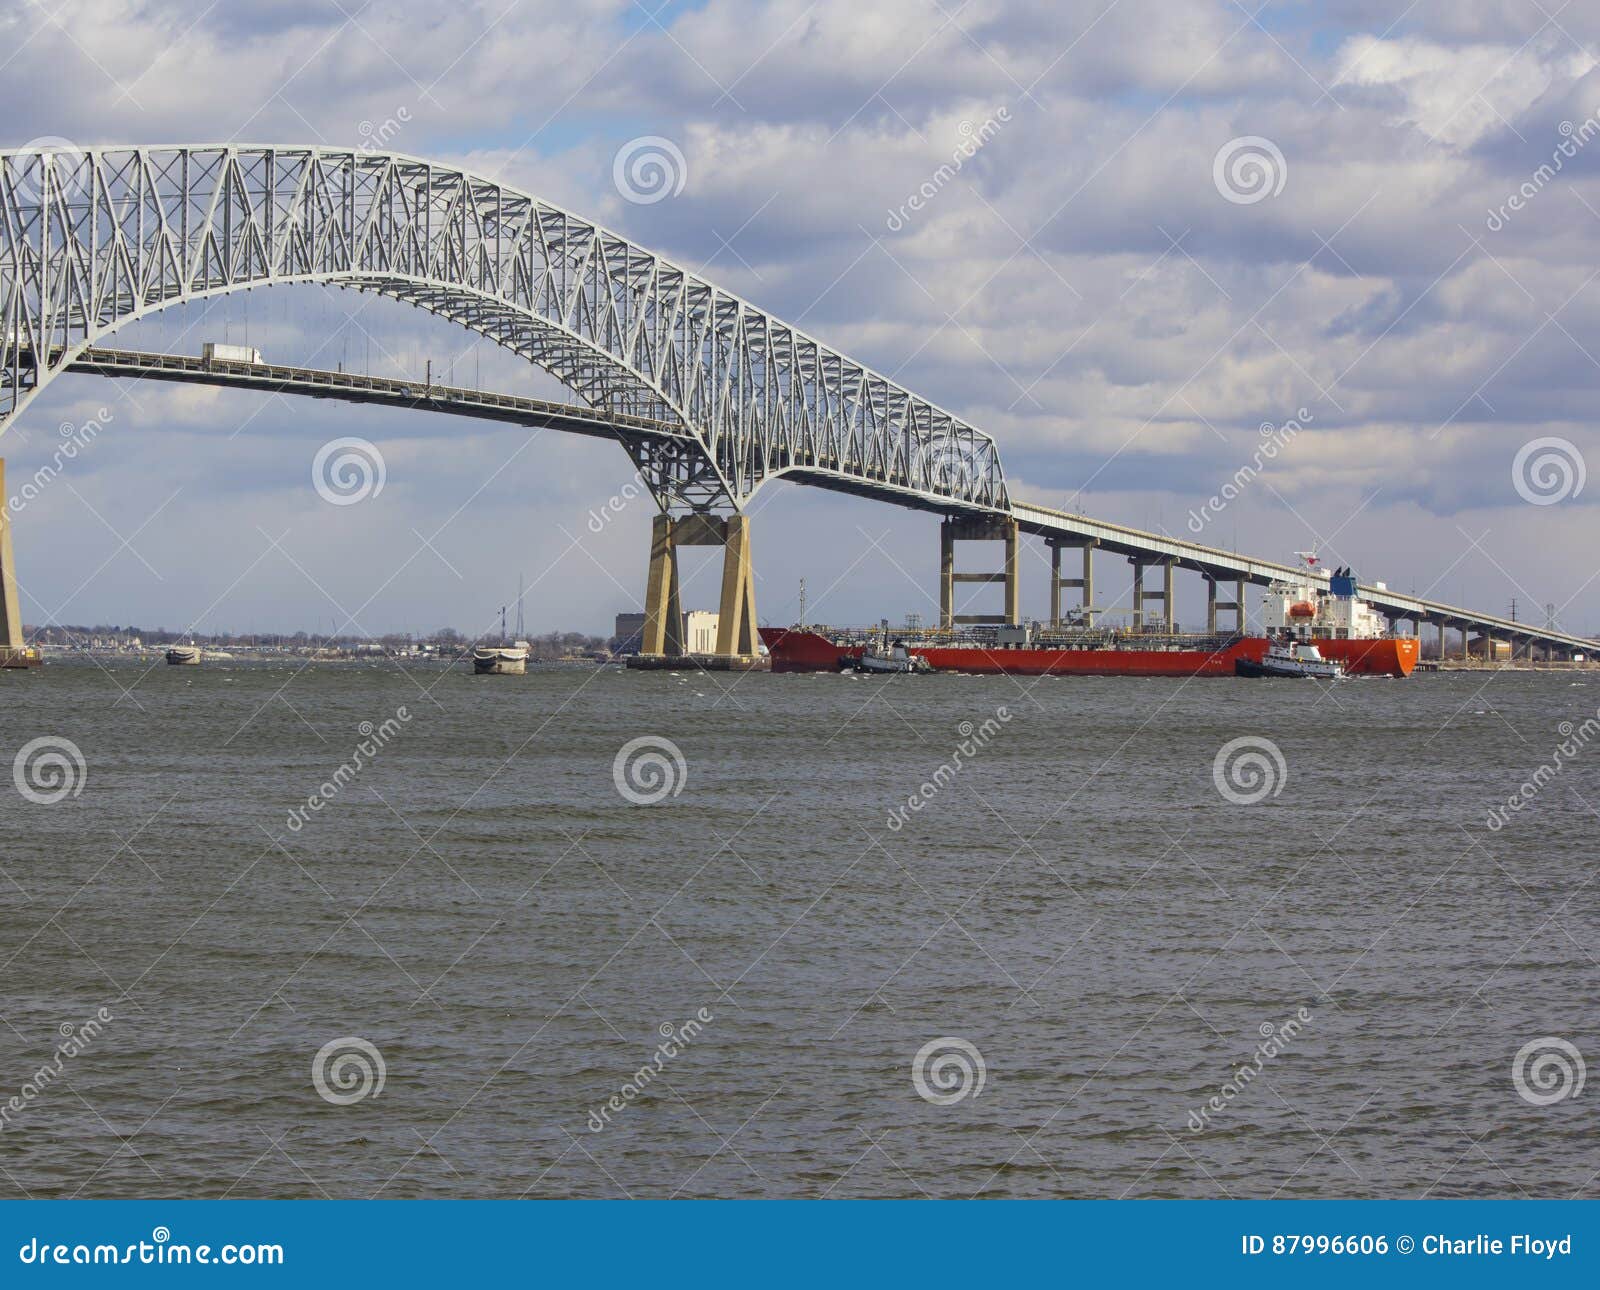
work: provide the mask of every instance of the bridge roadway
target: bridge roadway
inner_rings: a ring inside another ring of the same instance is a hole
[[[580,405],[400,379],[270,364],[234,363],[181,355],[90,347],[66,370],[100,375],[207,384],[436,412],[613,438],[618,427],[667,439],[683,437],[683,428],[672,423],[622,415]],[[1221,582],[1241,580],[1258,586],[1301,576],[1299,568],[1012,499],[1009,512],[1021,531],[1068,545],[1094,541],[1096,548],[1154,565],[1168,560]],[[1507,642],[1519,649],[1535,646],[1567,655],[1600,651],[1600,641],[1361,583],[1360,593],[1393,622],[1410,620],[1419,632],[1422,623]],[[907,490],[889,482],[878,483],[792,468],[782,473],[799,482],[862,495],[903,506],[955,515],[994,518],[995,511]]]

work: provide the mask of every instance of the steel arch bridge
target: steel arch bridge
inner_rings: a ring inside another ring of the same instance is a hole
[[[354,287],[406,302],[474,330],[551,373],[594,409],[614,415],[613,432],[628,450],[664,511],[739,511],[765,481],[785,473],[838,488],[1006,514],[1010,503],[994,441],[953,415],[697,275],[583,218],[492,180],[409,156],[315,147],[202,145],[0,151],[0,432],[56,374],[116,327],[173,305],[259,285],[309,283]],[[655,432],[630,434],[628,418],[649,420]]]

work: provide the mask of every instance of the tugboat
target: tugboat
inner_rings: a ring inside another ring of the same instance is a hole
[[[875,644],[866,646],[858,656],[841,659],[846,670],[877,674],[927,674],[933,672],[933,667],[925,658],[911,653],[903,641],[897,641],[890,646]]]
[[[1260,661],[1242,657],[1235,660],[1236,676],[1251,678],[1306,678],[1336,680],[1344,678],[1344,669],[1340,663],[1325,659],[1315,644],[1284,642],[1272,643]]]

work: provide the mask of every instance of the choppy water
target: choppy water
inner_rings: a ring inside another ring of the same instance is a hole
[[[0,777],[1,1102],[0,1193],[44,1196],[1277,1195],[1593,1194],[1597,1163],[1593,1091],[1541,1107],[1517,1094],[1512,1059],[1526,1042],[1551,1035],[1600,1056],[1600,888],[1595,881],[1600,738],[1496,833],[1485,817],[1600,704],[1600,676],[1495,674],[1314,686],[1226,681],[677,676],[583,669],[496,678],[379,666],[209,665],[200,669],[81,663],[0,676],[0,771],[36,735],[72,740],[86,760],[80,794],[40,804]],[[1212,776],[1218,749],[1242,735],[1270,738],[1283,754],[1280,791],[1251,806],[1225,801]],[[645,734],[676,744],[686,768],[675,794],[648,806],[626,801],[612,777],[621,746]],[[382,1054],[383,1088],[345,1106],[323,1099],[311,1075],[320,1048],[351,1036]],[[943,1105],[936,1062],[924,1099],[912,1078],[918,1050],[942,1037],[968,1043],[984,1069]],[[402,704],[410,712],[374,758],[295,833],[287,819]],[[664,1038],[703,1010],[710,1016],[636,1093],[623,1091]],[[40,1089],[33,1073],[104,1007],[113,1018]],[[1231,1095],[1221,1085],[1302,1008],[1283,1049]],[[932,795],[894,831],[889,813],[927,781]],[[1214,1096],[1224,1106],[1196,1133],[1190,1115]]]

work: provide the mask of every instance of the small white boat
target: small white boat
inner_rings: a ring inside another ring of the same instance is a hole
[[[475,647],[472,654],[475,674],[508,675],[525,675],[527,659],[531,648],[527,641],[518,641],[511,645],[480,645]]]
[[[1240,657],[1235,663],[1236,675],[1243,677],[1284,678],[1306,678],[1336,680],[1344,676],[1344,668],[1339,662],[1325,659],[1314,643],[1272,643],[1260,661]]]
[[[867,645],[861,654],[850,661],[850,665],[858,672],[881,674],[923,674],[933,672],[932,667],[925,658],[911,653],[903,642],[896,641],[892,646]]]
[[[202,651],[198,646],[190,645],[178,645],[168,648],[165,654],[166,662],[171,665],[199,665],[202,658]]]

